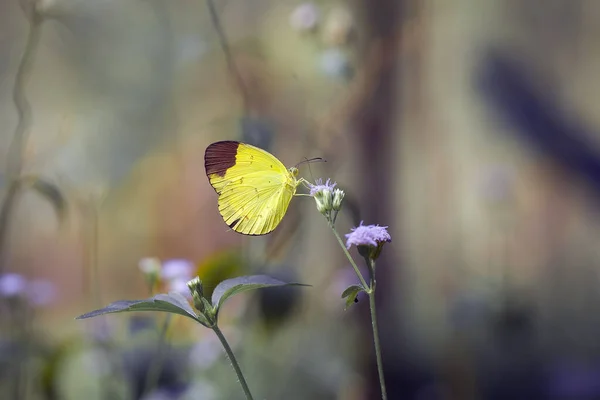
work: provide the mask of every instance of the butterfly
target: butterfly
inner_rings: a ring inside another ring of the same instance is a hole
[[[295,167],[286,168],[283,163],[267,151],[251,145],[235,141],[219,141],[209,145],[205,152],[205,170],[210,183],[218,195],[218,209],[226,224],[236,232],[247,235],[264,235],[273,231],[281,222],[298,187],[302,183],[308,183],[302,178],[297,178],[299,168]]]

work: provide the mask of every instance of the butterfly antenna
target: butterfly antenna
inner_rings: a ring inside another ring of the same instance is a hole
[[[308,160],[305,156],[304,159],[304,160],[295,165],[296,169],[299,165],[306,163],[309,167],[309,171],[312,179],[314,180],[314,178],[312,175],[312,171],[310,167],[310,163],[315,162],[326,162],[326,160],[325,159],[321,157],[317,157],[309,159]]]

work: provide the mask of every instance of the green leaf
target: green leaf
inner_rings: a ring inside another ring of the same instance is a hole
[[[229,298],[239,293],[251,290],[269,287],[286,286],[311,286],[298,283],[287,283],[266,275],[253,275],[251,276],[244,276],[226,280],[220,283],[214,290],[212,296],[212,303],[217,313],[224,302]]]
[[[185,297],[179,293],[175,292],[167,294],[159,294],[148,299],[142,300],[135,300],[131,301],[127,300],[116,301],[105,307],[79,316],[75,319],[85,319],[111,313],[146,311],[166,312],[181,315],[192,319],[205,325],[205,324],[193,310]]]
[[[347,309],[358,301],[357,297],[360,292],[365,292],[364,288],[360,285],[352,285],[350,286],[344,290],[341,296],[342,299],[346,299],[345,305],[346,305],[345,309]]]

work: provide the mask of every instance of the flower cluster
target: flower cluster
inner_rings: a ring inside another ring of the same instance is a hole
[[[38,307],[50,304],[56,297],[56,287],[52,282],[41,279],[33,279],[29,280],[17,273],[8,273],[0,276],[0,298],[13,299],[25,299],[30,305]]]
[[[327,179],[325,183],[320,178],[316,180],[314,185],[310,185],[310,195],[315,199],[318,211],[326,217],[330,223],[334,224],[338,212],[341,208],[342,202],[345,195],[344,191],[336,187],[336,182],[331,183],[330,179]]]
[[[362,220],[360,225],[352,229],[350,233],[345,235],[347,240],[345,245],[349,249],[353,244],[357,247],[360,254],[364,257],[374,260],[378,258],[381,252],[383,245],[387,242],[391,242],[391,237],[387,230],[388,226],[370,225],[363,225]]]

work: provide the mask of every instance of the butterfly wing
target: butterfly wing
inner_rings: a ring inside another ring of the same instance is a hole
[[[296,189],[297,181],[281,162],[271,154],[259,148],[243,143],[232,141],[222,141],[209,145],[205,154],[205,167],[207,175],[212,186],[219,195],[218,206],[224,221],[236,232],[249,235],[264,235],[274,230],[283,218]]]

